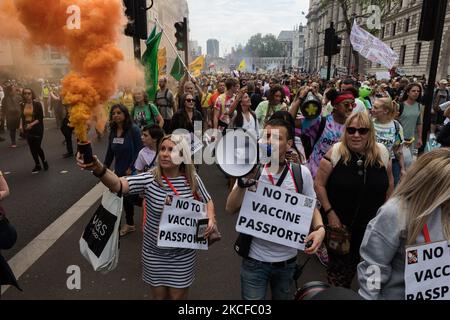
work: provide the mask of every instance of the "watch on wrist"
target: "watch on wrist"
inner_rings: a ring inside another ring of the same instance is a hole
[[[242,178],[238,178],[238,186],[241,188],[248,188],[256,184],[256,181],[251,179]]]

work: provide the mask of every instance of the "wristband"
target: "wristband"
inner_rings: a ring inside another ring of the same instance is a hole
[[[335,209],[331,208],[329,210],[325,211],[325,215],[327,215],[333,211]]]
[[[253,181],[249,183],[244,182],[243,178],[238,178],[238,186],[241,188],[247,188],[252,186],[256,184],[256,181],[253,180]]]
[[[93,175],[98,178],[100,179],[101,178],[105,175],[107,171],[107,167],[105,166],[103,166],[102,171],[98,174],[95,173],[95,171],[93,171]]]

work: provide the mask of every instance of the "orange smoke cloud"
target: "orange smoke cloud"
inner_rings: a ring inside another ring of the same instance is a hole
[[[116,79],[118,68],[118,64],[123,58],[122,52],[117,48],[116,43],[126,19],[123,13],[122,0],[50,0],[14,0],[18,13],[19,19],[29,32],[31,41],[37,45],[50,45],[60,49],[68,56],[71,66],[71,71],[63,80],[63,86],[62,93],[65,103],[72,105],[70,116],[70,125],[74,127],[77,138],[81,141],[87,141],[88,123],[98,109],[99,105],[107,100],[116,90]],[[73,5],[80,7],[80,29],[68,30],[67,23],[70,16],[66,10]]]
[[[26,37],[28,33],[26,29],[20,22],[18,18],[18,11],[14,5],[13,0],[0,0],[0,22],[1,20],[0,37],[2,39],[14,39]]]

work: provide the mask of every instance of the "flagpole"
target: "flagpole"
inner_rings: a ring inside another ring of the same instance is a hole
[[[169,37],[166,33],[163,27],[158,20],[158,19],[155,18],[155,22],[158,24],[161,29],[163,33],[166,37],[168,41],[172,47],[172,48],[181,62],[184,67],[186,72],[189,74],[190,78],[193,78],[192,74],[190,73],[188,68],[181,57],[178,53],[177,49],[176,49],[174,44],[172,42]]]

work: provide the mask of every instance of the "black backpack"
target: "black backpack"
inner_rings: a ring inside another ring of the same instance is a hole
[[[235,242],[234,246],[234,250],[235,250],[237,254],[244,258],[248,257],[250,249],[253,236],[245,234],[239,233],[238,237]],[[294,178],[294,182],[299,193],[303,193],[303,180],[302,176],[301,165],[294,163],[290,163],[293,172]],[[259,180],[263,166],[259,165],[257,173],[254,180]]]
[[[304,134],[301,134],[300,137],[304,148],[306,159],[308,160],[312,153],[315,146],[322,135],[324,131],[326,124],[326,117],[321,117],[320,125],[319,126],[319,130],[315,140],[311,143],[311,139],[308,135]]]

